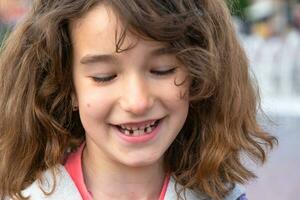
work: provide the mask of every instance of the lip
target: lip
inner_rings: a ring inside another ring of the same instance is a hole
[[[120,132],[120,131],[115,125],[114,128],[117,132],[117,134],[121,140],[127,142],[125,143],[134,144],[145,143],[150,141],[154,139],[158,134],[161,128],[161,126],[163,122],[163,117],[162,119],[158,119],[160,120],[156,128],[152,130],[153,131],[144,135],[138,136],[128,136]],[[148,121],[144,121],[141,123],[148,123],[157,120],[149,120]],[[134,123],[130,123],[136,125],[135,121]],[[126,125],[128,125],[127,123]]]
[[[144,121],[134,122],[128,122],[117,124],[114,125],[117,126],[122,126],[120,125],[129,126],[135,126],[139,127],[149,124],[158,120],[162,119],[161,117],[160,119],[156,118],[158,119],[153,119]]]

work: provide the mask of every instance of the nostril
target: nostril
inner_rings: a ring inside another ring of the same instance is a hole
[[[138,99],[140,100],[135,100],[123,101],[121,104],[122,109],[128,112],[130,112],[136,114],[142,114],[148,111],[153,105],[152,100],[148,99]]]
[[[136,82],[131,82],[130,86],[124,88],[124,90],[119,94],[121,94],[120,99],[120,104],[122,109],[128,112],[130,112],[134,114],[142,114],[149,110],[153,105],[154,101],[154,97],[152,92],[146,87],[144,83]]]

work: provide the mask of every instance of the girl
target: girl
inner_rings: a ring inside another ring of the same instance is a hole
[[[264,163],[266,157],[265,147],[272,147],[276,139],[262,130],[256,122],[257,96],[249,77],[247,60],[236,38],[225,3],[220,0],[187,0],[169,1],[155,0],[151,1],[135,0],[35,0],[27,16],[13,31],[2,50],[0,68],[0,106],[2,114],[0,121],[0,193],[1,199],[62,199],[66,200],[109,199],[140,199],[163,200],[184,199],[188,200],[203,199],[224,199],[228,200],[245,199],[243,188],[239,185],[256,176],[243,165],[240,156],[246,154]]]

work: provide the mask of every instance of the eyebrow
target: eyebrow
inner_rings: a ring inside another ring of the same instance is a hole
[[[116,60],[115,56],[108,54],[99,54],[91,55],[89,54],[85,56],[80,60],[81,65],[82,64],[90,64],[94,63],[103,62],[112,63],[116,61]]]
[[[95,55],[87,54],[89,55],[85,55],[80,61],[81,64],[90,64],[102,62],[111,63],[115,63],[117,60],[116,56],[112,54],[93,54]],[[173,48],[167,47],[162,47],[153,50],[150,52],[150,56],[152,57],[163,56],[161,55],[175,54],[176,52],[177,51]]]
[[[172,54],[174,54],[178,51],[174,50],[176,49],[168,46],[167,47],[163,47],[152,50],[150,54],[152,55],[150,56],[158,56]]]

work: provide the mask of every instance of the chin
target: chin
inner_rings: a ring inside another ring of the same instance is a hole
[[[123,162],[126,166],[131,167],[137,168],[142,167],[147,167],[155,165],[159,165],[161,164],[162,166],[163,162],[161,161],[163,161],[162,157],[150,157],[152,158],[148,157],[148,158],[144,156],[140,156],[130,160],[128,160],[125,162]]]

